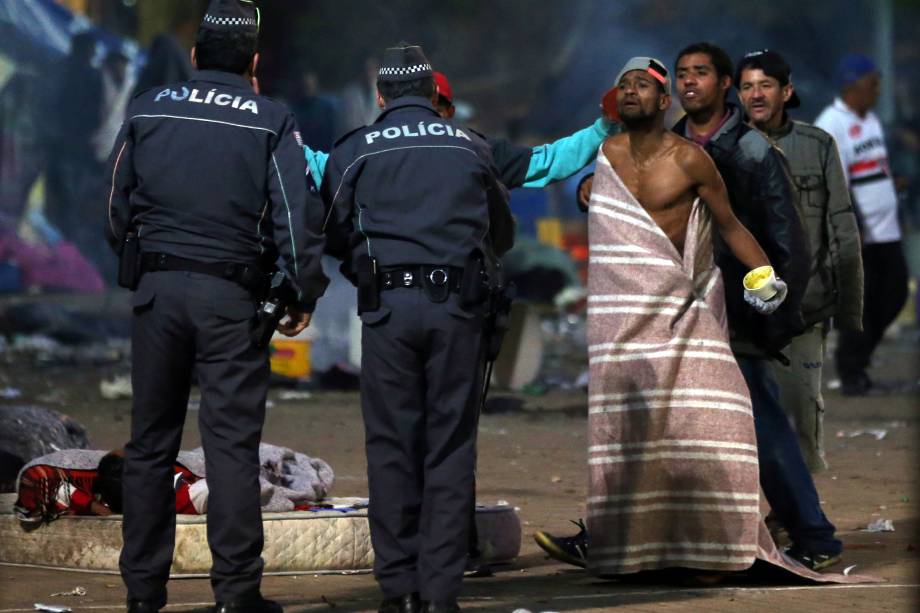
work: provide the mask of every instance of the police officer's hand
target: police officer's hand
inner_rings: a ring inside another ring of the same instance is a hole
[[[292,307],[288,307],[286,317],[281,320],[276,327],[277,331],[286,336],[291,337],[295,336],[303,331],[309,324],[313,313],[308,313],[302,312]]]

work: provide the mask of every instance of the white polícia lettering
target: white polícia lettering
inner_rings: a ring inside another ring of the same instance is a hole
[[[455,132],[454,136],[460,138],[464,138],[468,140],[471,140],[469,136],[465,134],[462,130],[458,128]]]
[[[187,87],[183,86],[181,95],[177,95],[179,92],[173,91],[170,95],[171,99],[175,101],[183,101],[189,97],[189,91]]]
[[[167,88],[158,93],[156,97],[155,98],[155,102],[159,102],[162,98],[169,96],[172,92],[172,90]]]
[[[380,136],[380,132],[378,131],[374,131],[367,133],[365,136],[367,144],[372,144],[374,140]]]
[[[249,110],[254,114],[258,114],[258,108],[256,102],[253,100],[247,100],[240,106],[240,110],[244,111]]]
[[[401,132],[399,128],[395,127],[389,127],[383,130],[383,137],[389,139],[393,139],[399,137]]]
[[[189,101],[191,102],[198,103],[203,103],[205,99],[198,97],[198,93],[199,93],[197,89],[192,89],[191,94],[189,97]]]
[[[226,93],[217,94],[214,98],[214,104],[222,106],[226,106],[230,104],[232,100],[232,96]]]
[[[211,89],[206,96],[205,101],[206,105],[211,103],[216,91],[216,89]]]
[[[439,123],[432,123],[428,125],[428,133],[436,136],[440,136],[445,134],[444,129],[444,125]]]
[[[418,127],[419,133],[422,137],[423,136],[427,135],[424,122],[419,122]]]

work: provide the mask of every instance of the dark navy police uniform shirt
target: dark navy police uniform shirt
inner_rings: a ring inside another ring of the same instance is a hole
[[[114,244],[120,242],[130,224],[136,228],[143,252],[158,252],[207,263],[224,262],[269,267],[277,261],[299,289],[299,307],[310,312],[328,282],[321,269],[323,208],[307,172],[299,135],[292,114],[284,105],[254,93],[248,80],[238,75],[205,69],[187,82],[149,89],[134,97],[110,158],[107,237]]]
[[[326,165],[322,185],[323,199],[327,206],[326,231],[328,253],[352,263],[363,254],[375,257],[380,267],[406,265],[446,265],[463,267],[473,249],[499,255],[511,247],[513,240],[513,223],[508,206],[507,191],[498,181],[489,146],[481,137],[448,119],[441,118],[427,99],[416,97],[403,97],[391,102],[375,123],[352,132],[337,142]]]

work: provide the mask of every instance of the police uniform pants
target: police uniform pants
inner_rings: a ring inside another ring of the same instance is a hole
[[[257,349],[248,337],[256,303],[247,290],[232,282],[204,274],[162,271],[144,274],[133,297],[132,350],[132,376],[133,394],[131,438],[126,448],[123,479],[124,543],[119,565],[130,598],[165,603],[167,581],[174,548],[175,526],[175,493],[173,487],[173,463],[179,450],[189,396],[193,366],[197,368],[200,391],[199,430],[204,449],[209,490],[207,533],[213,559],[211,582],[217,601],[227,601],[258,591],[263,567],[258,451],[264,417],[269,371],[266,349]]]
[[[466,561],[470,511],[474,499],[475,427],[483,373],[478,363],[481,355],[482,315],[460,309],[455,293],[444,303],[432,303],[419,288],[402,288],[381,292],[381,309],[363,315],[361,386],[362,408],[365,423],[370,501],[369,514],[372,541],[375,552],[374,574],[387,598],[419,591],[423,600],[456,598],[459,593]]]

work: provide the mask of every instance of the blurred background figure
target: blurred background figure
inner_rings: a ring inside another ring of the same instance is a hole
[[[136,85],[134,89],[133,95],[152,87],[188,80],[192,73],[192,68],[189,58],[188,50],[183,48],[174,36],[167,34],[159,34],[153,40],[149,48],[146,63],[138,76]]]
[[[307,70],[302,73],[301,79],[297,82],[299,89],[292,98],[291,107],[295,115],[302,139],[304,144],[317,151],[329,151],[340,134],[337,103],[334,97],[321,93],[318,74],[311,70]]]
[[[898,199],[881,122],[873,110],[879,99],[881,75],[873,61],[863,54],[844,55],[837,66],[836,79],[839,95],[821,114],[815,123],[834,137],[842,160],[860,226],[865,277],[863,323],[862,330],[842,330],[835,358],[844,395],[884,394],[887,387],[874,382],[867,373],[873,353],[888,327],[896,318],[906,302],[908,291],[908,270],[903,250],[901,229],[898,217]]]

